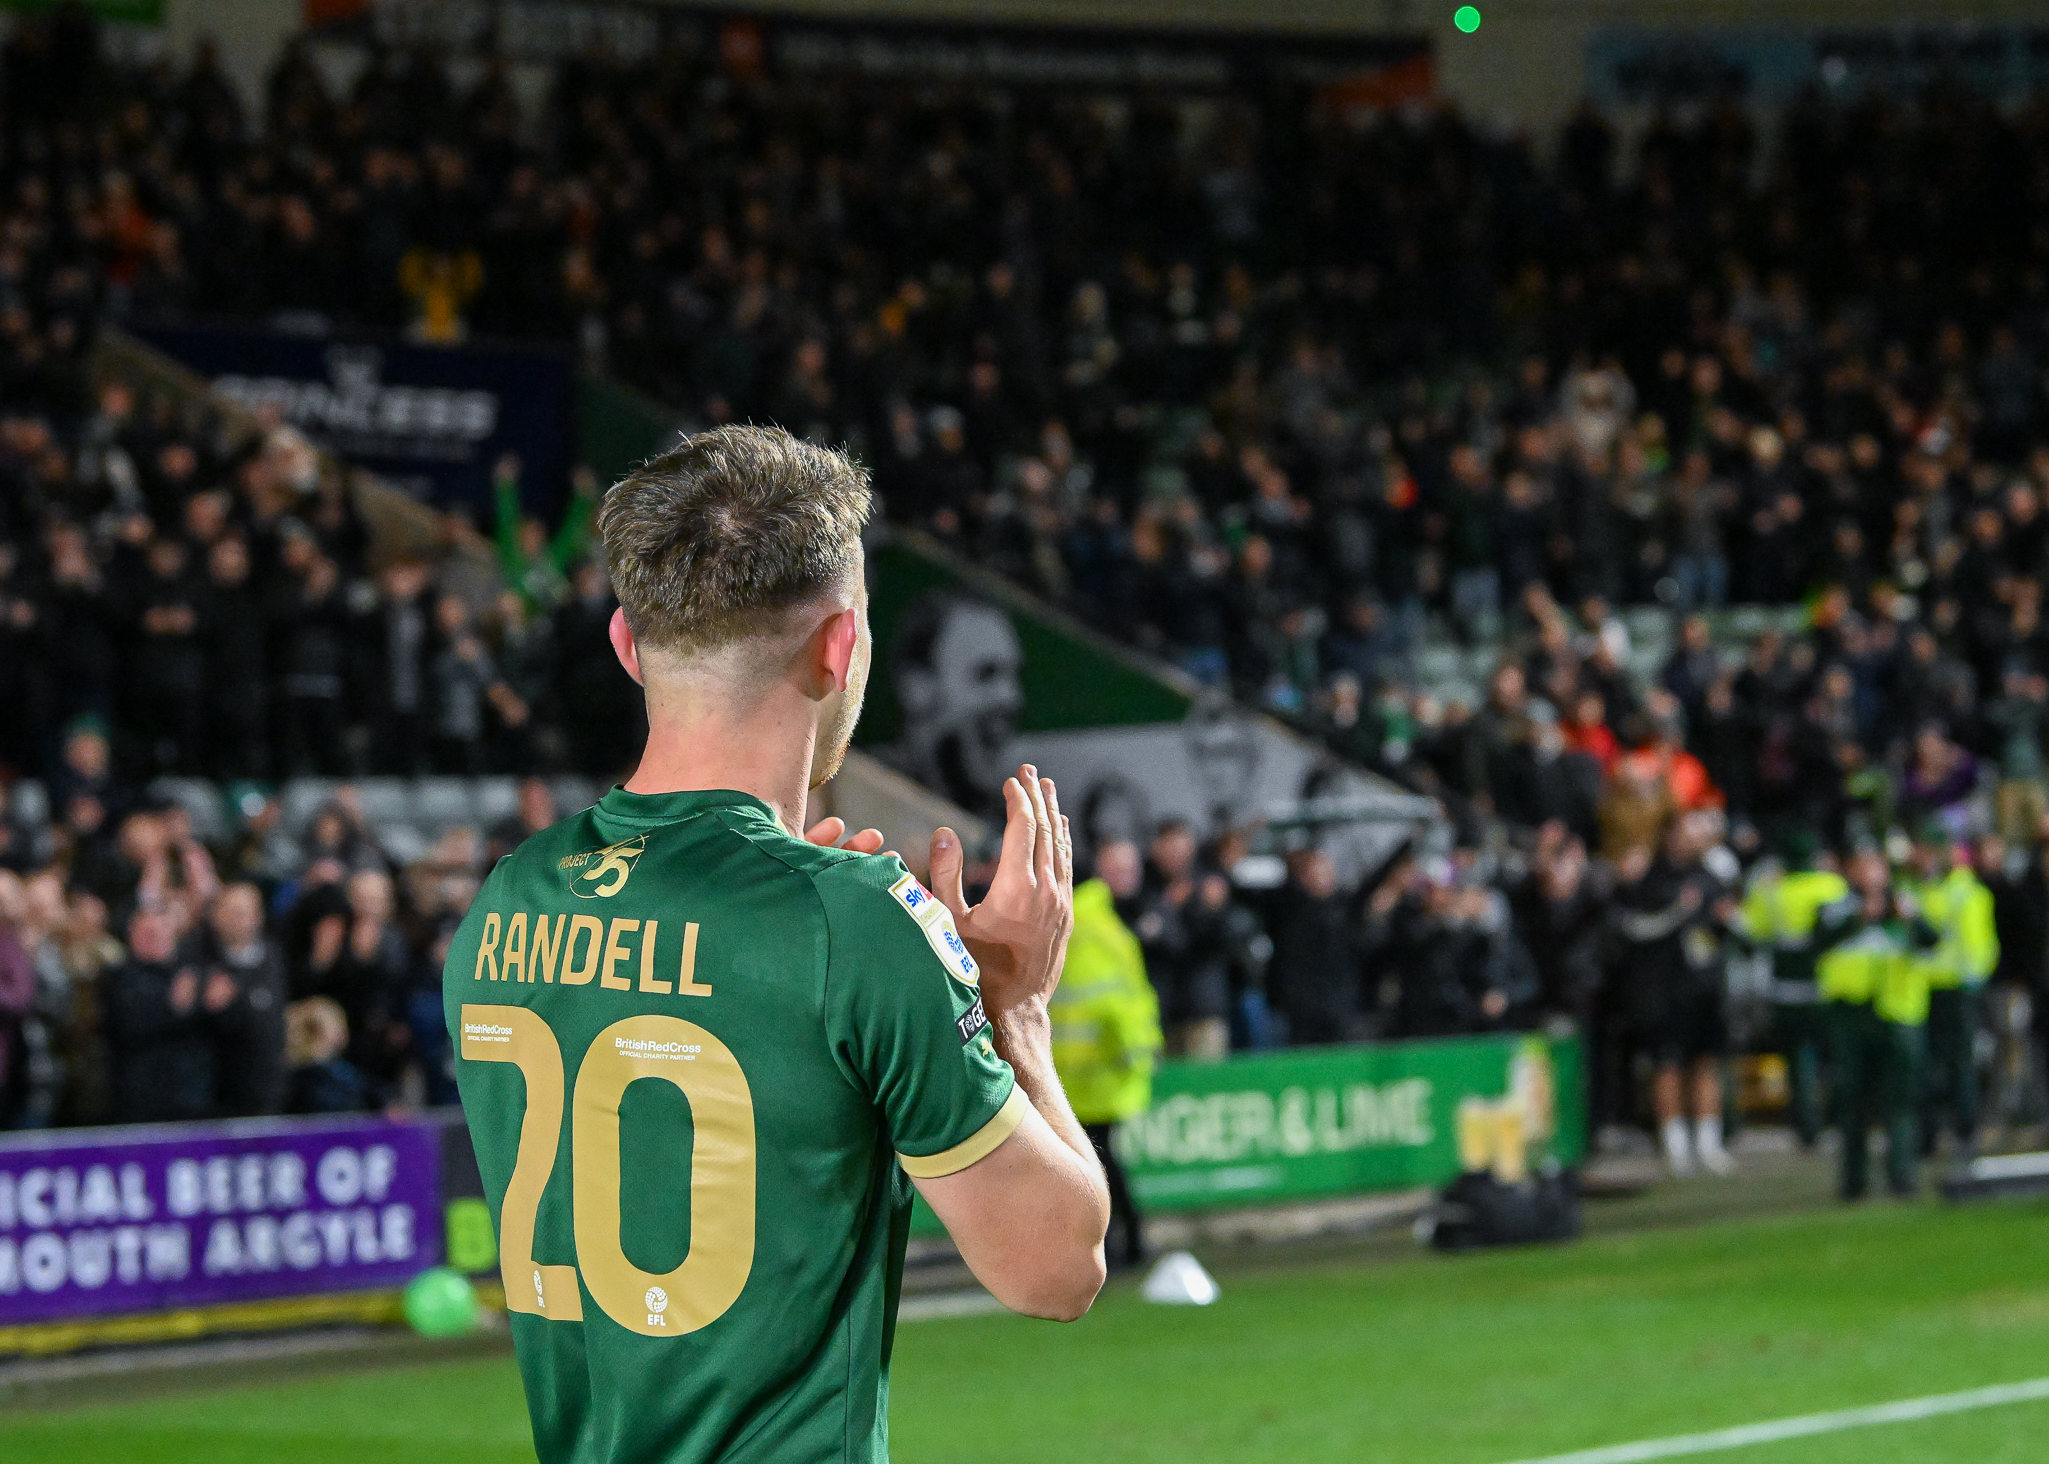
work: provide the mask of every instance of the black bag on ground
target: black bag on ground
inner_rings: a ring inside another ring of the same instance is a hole
[[[1521,1183],[1505,1183],[1489,1171],[1466,1172],[1445,1189],[1431,1217],[1429,1243],[1441,1250],[1460,1250],[1489,1246],[1576,1239],[1582,1232],[1581,1203],[1576,1170],[1562,1169],[1549,1175],[1533,1175]]]

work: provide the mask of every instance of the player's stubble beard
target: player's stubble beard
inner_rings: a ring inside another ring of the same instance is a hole
[[[872,657],[872,647],[864,615],[862,627],[849,664],[847,685],[837,696],[837,702],[822,721],[814,748],[809,786],[815,789],[834,778],[842,767],[862,710]]]

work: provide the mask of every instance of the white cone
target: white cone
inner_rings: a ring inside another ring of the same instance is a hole
[[[1191,1253],[1179,1250],[1162,1258],[1143,1282],[1142,1295],[1147,1301],[1160,1304],[1208,1306],[1220,1297],[1220,1287]]]

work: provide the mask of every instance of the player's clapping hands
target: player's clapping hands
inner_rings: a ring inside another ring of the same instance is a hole
[[[1069,820],[1060,813],[1055,785],[1027,764],[1005,783],[1006,825],[998,868],[983,901],[969,908],[962,889],[963,850],[957,834],[945,827],[933,833],[930,868],[932,889],[954,916],[959,932],[981,967],[984,1001],[992,1016],[1023,1004],[1048,998],[1058,981],[1073,920],[1073,850]]]

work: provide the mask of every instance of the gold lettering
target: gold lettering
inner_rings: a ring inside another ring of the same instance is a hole
[[[562,958],[561,984],[588,984],[596,976],[603,949],[604,929],[602,922],[594,917],[578,915],[571,919],[567,941]],[[586,963],[573,966],[577,940],[580,935],[587,936]]]
[[[506,925],[502,958],[504,979],[525,982],[533,980],[527,961],[526,944],[528,917],[525,912],[517,912],[511,915]],[[518,970],[517,978],[513,974],[516,966]]]
[[[614,968],[631,957],[634,952],[621,941],[623,936],[639,930],[640,920],[615,917],[611,921],[604,956],[600,984],[609,989],[632,990],[632,984],[628,979],[613,975]]]
[[[657,994],[669,994],[673,992],[672,983],[657,980],[653,976],[655,950],[657,938],[658,921],[649,920],[646,924],[641,947],[639,990]]]
[[[490,912],[485,917],[481,941],[478,949],[474,979],[482,980],[487,962],[490,968],[490,979],[496,981],[502,979],[495,952],[500,935],[501,917],[497,912]]]
[[[535,917],[529,967],[542,981],[553,984],[555,977],[555,967],[564,945],[563,938],[567,915],[557,915],[554,919],[554,928],[551,936],[548,915],[540,914]]]
[[[710,996],[714,989],[708,984],[700,984],[695,979],[695,966],[699,932],[699,925],[693,921],[686,924],[677,995]]]

